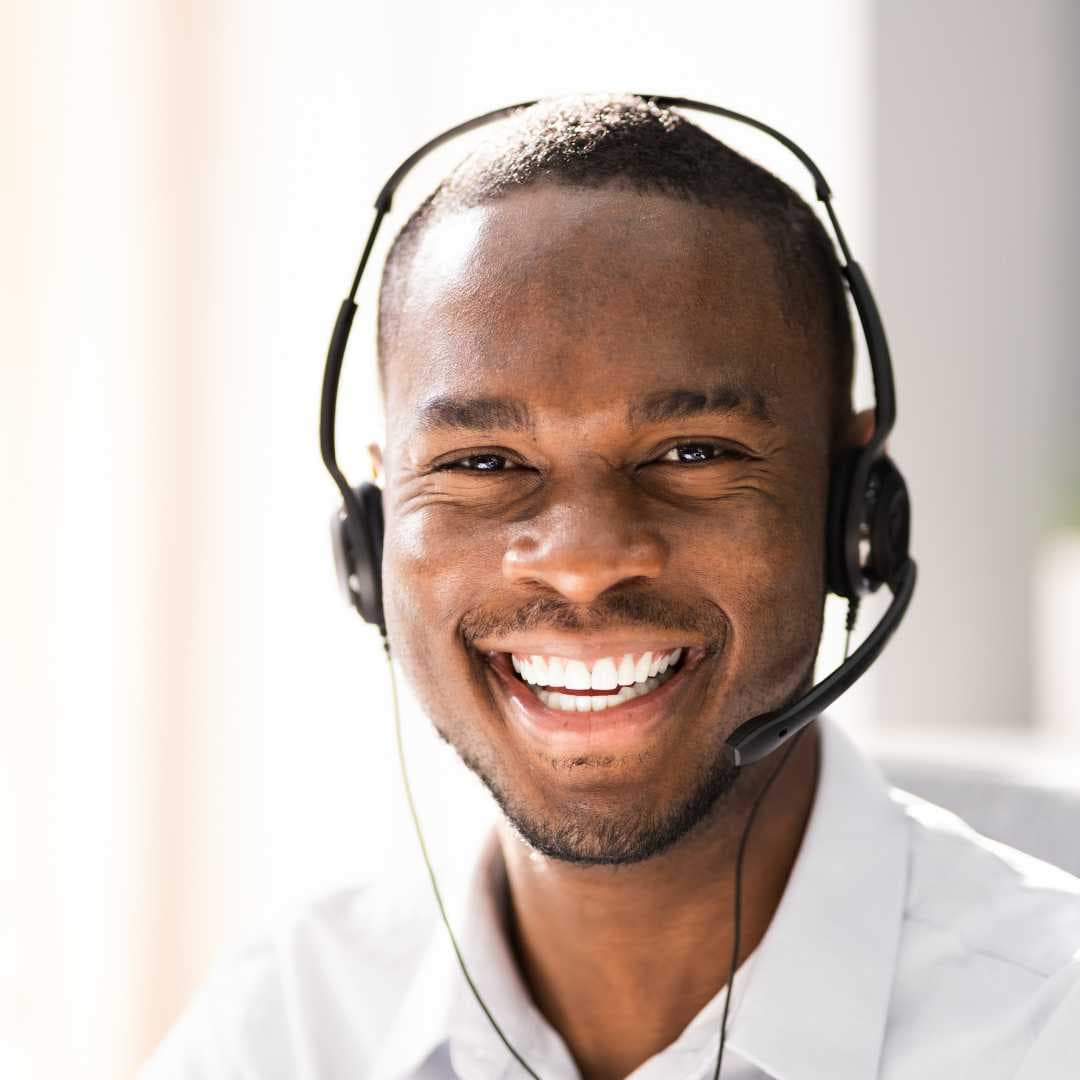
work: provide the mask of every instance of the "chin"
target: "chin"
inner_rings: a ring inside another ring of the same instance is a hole
[[[643,783],[629,780],[619,786],[607,775],[600,791],[583,798],[580,784],[572,790],[548,791],[542,796],[528,797],[522,785],[513,785],[503,778],[503,771],[487,767],[444,735],[470,770],[484,783],[512,829],[530,848],[547,857],[579,865],[624,865],[640,862],[668,851],[705,822],[733,788],[738,773],[720,745],[705,769],[693,778],[693,783],[673,797],[642,798]],[[557,769],[610,771],[611,761],[576,761],[559,763]]]

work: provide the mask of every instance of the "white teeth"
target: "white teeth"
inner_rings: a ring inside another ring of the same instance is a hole
[[[565,665],[565,685],[567,689],[591,689],[591,679],[589,670],[585,663],[579,660],[566,660]]]
[[[568,694],[544,689],[538,687],[535,692],[543,704],[552,710],[574,713],[598,712],[637,698],[654,690],[671,678],[671,674],[662,674],[649,679],[646,683],[622,687],[617,693],[598,695]]]
[[[565,672],[563,663],[558,657],[550,657],[547,662],[548,672],[548,685],[555,687],[563,687],[566,685],[565,678]]]
[[[548,707],[559,711],[574,712],[598,712],[629,699],[619,695],[592,696],[563,694],[556,692],[539,689],[537,694],[542,702]]]
[[[527,656],[511,654],[512,667],[525,682],[535,686],[581,690],[615,691],[622,687],[641,686],[648,680],[664,673],[678,662],[684,650],[680,647],[666,653],[649,651],[637,656],[630,654],[600,658],[591,662],[536,654]]]
[[[594,663],[591,675],[591,688],[595,690],[614,690],[618,685],[618,678],[614,661],[610,658],[603,658]]]

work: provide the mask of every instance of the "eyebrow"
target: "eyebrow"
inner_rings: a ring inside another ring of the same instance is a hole
[[[776,422],[769,409],[770,394],[724,382],[705,390],[677,388],[651,392],[628,406],[627,421],[630,426],[661,423],[667,421],[707,415],[724,415],[740,411],[765,425],[774,426]],[[533,428],[533,415],[528,405],[520,399],[511,397],[441,395],[428,400],[419,408],[419,426],[428,431],[445,430],[487,431],[494,430],[529,431]]]
[[[519,399],[506,397],[484,397],[438,396],[424,403],[419,410],[419,423],[424,430],[507,430],[526,431],[532,428],[532,415],[527,405]]]
[[[769,409],[769,401],[773,395],[754,389],[746,388],[730,383],[721,383],[705,390],[678,388],[653,392],[631,405],[627,414],[631,425],[654,423],[707,415],[723,415],[735,412],[743,413],[765,425],[775,426],[776,422]]]

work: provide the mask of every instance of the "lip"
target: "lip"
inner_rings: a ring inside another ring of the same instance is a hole
[[[481,658],[494,677],[507,700],[512,721],[534,742],[540,743],[546,753],[575,755],[616,752],[640,749],[670,718],[674,700],[688,684],[689,677],[705,659],[706,649],[691,645],[677,672],[659,687],[648,694],[597,712],[574,713],[548,708],[525,682],[520,680],[511,667],[508,651],[481,653]],[[545,654],[567,656],[564,643],[547,649]],[[570,658],[587,656],[580,648]],[[608,638],[607,646],[615,644]],[[609,652],[594,655],[613,655]]]

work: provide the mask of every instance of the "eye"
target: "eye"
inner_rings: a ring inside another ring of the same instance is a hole
[[[440,463],[435,466],[436,471],[455,471],[488,473],[506,471],[508,466],[513,467],[508,458],[499,454],[482,452],[467,455],[463,457]]]
[[[747,460],[750,455],[729,445],[703,441],[692,442],[688,441],[671,447],[658,458],[652,459],[657,463],[672,463],[694,465],[725,459],[736,460]]]

